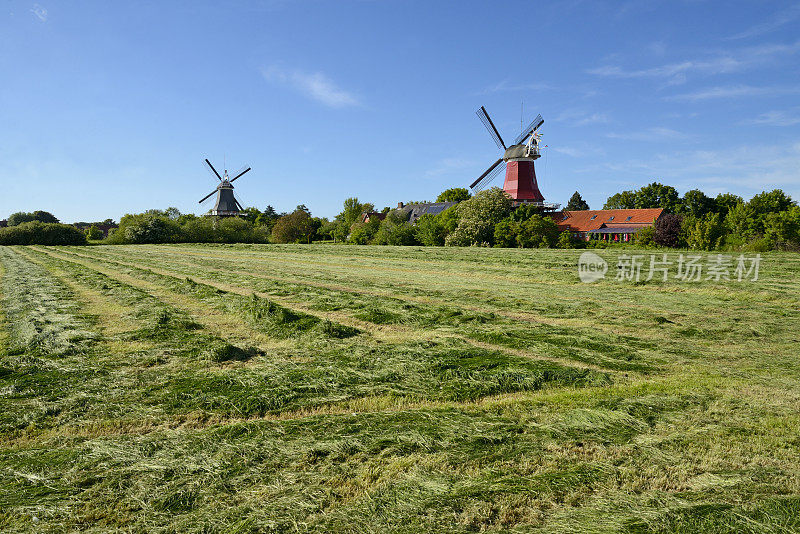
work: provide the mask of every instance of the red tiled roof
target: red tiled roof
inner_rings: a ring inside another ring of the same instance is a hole
[[[598,229],[604,225],[610,228],[617,226],[624,227],[639,227],[652,225],[653,221],[659,218],[663,212],[662,207],[652,209],[624,209],[602,210],[567,211],[555,213],[551,215],[561,231],[570,230],[574,232],[585,232]]]

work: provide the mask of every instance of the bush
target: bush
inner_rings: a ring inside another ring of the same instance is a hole
[[[517,245],[523,248],[551,248],[555,246],[558,241],[559,235],[559,230],[557,225],[553,219],[539,215],[533,215],[528,219],[520,223],[519,230],[517,237]]]
[[[389,213],[381,223],[372,241],[373,244],[384,245],[406,246],[419,244],[415,235],[416,231],[413,225],[406,221],[407,213],[399,211],[395,211]]]
[[[85,234],[73,226],[56,223],[44,223],[37,221],[33,221],[6,228],[0,228],[0,245],[83,245],[87,244]]]
[[[177,221],[171,220],[161,212],[152,211],[139,214],[126,214],[120,221],[119,228],[109,237],[108,242],[114,244],[130,243],[134,244],[153,243],[166,243],[178,241],[181,234],[181,228]]]
[[[494,242],[496,247],[506,247],[537,248],[554,247],[559,241],[560,234],[557,224],[550,218],[536,213],[521,222],[515,221],[512,215],[495,225]],[[572,248],[571,233],[565,232],[568,240],[563,243],[570,245],[563,248]]]
[[[719,213],[707,213],[700,218],[690,217],[686,218],[684,222],[684,230],[686,237],[687,244],[690,248],[704,250],[713,250],[719,247],[724,237],[724,227]]]
[[[473,197],[459,204],[458,211],[459,218],[457,227],[446,239],[446,245],[451,246],[491,245],[494,241],[495,225],[509,215],[512,209],[511,200],[503,190],[497,187],[482,191]]]
[[[634,234],[634,238],[633,240],[637,245],[646,247],[653,246],[655,243],[654,236],[655,238],[655,228],[652,226],[646,226]]]
[[[275,224],[272,230],[272,237],[274,242],[279,243],[310,243],[313,235],[313,227],[310,214],[306,211],[302,209],[297,209],[292,213],[280,218]]]
[[[87,238],[91,240],[101,240],[104,236],[103,232],[95,225],[91,225],[86,233]]]
[[[448,233],[441,215],[423,214],[417,221],[415,227],[415,237],[418,242],[425,246],[443,246]],[[446,211],[449,211],[454,208],[450,208]]]
[[[775,244],[776,248],[793,250],[800,247],[800,207],[793,206],[787,210],[775,213],[770,213],[765,216],[764,221],[765,237]]]
[[[677,247],[681,241],[682,227],[682,219],[680,216],[668,213],[663,215],[657,220],[654,225],[655,230],[654,239],[656,245],[668,247]]]
[[[31,213],[21,212],[14,213],[10,215],[7,222],[8,226],[16,226],[28,222],[38,221],[45,223],[59,223],[59,220],[52,214],[45,211],[38,210]]]

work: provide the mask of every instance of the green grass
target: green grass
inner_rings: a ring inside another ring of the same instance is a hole
[[[0,247],[0,531],[325,532],[793,532],[800,531],[800,366],[796,349],[800,327],[800,256],[777,253],[764,255],[760,282],[688,285],[675,281],[633,284],[609,280],[589,286],[576,281],[577,251],[256,245],[162,246]]]

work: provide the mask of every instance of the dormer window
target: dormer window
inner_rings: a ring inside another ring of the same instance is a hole
[[[634,216],[628,216],[626,219],[626,221],[630,221],[633,217]]]
[[[614,220],[615,216],[612,215],[608,220],[610,221]]]
[[[597,215],[594,215],[589,219],[592,220],[596,219]]]

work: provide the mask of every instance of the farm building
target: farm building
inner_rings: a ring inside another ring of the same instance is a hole
[[[459,203],[457,202],[442,202],[403,204],[402,202],[398,204],[397,210],[408,212],[408,221],[413,224],[423,215],[427,214],[436,215]]]
[[[592,239],[620,242],[628,242],[634,234],[645,227],[652,226],[661,216],[664,210],[660,208],[653,209],[623,209],[601,210],[564,211],[551,214],[561,231],[569,231],[578,237],[588,241]]]
[[[385,220],[387,213],[381,212],[376,212],[364,212],[361,217],[361,223],[368,223],[372,220]]]

